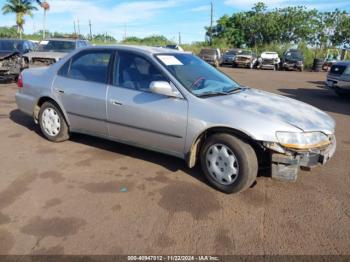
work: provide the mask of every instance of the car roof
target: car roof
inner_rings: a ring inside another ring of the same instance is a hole
[[[183,54],[185,53],[174,49],[167,49],[160,47],[143,46],[131,45],[102,45],[100,46],[94,46],[86,48],[88,49],[115,49],[127,51],[134,51],[146,54],[162,54],[167,53],[167,54],[171,53],[178,54]]]
[[[333,64],[336,65],[350,66],[350,61],[348,60],[346,61],[339,61]]]
[[[83,39],[64,38],[49,38],[44,40],[45,41],[65,41],[70,42],[83,41],[87,41]]]

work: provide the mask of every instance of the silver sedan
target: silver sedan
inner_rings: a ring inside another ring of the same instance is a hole
[[[54,142],[66,141],[72,132],[83,133],[153,150],[181,158],[187,162],[189,167],[194,167],[198,161],[208,181],[216,188],[225,193],[235,193],[249,188],[255,182],[259,167],[270,167],[272,177],[284,181],[296,181],[299,167],[309,167],[325,163],[334,153],[336,145],[334,133],[336,124],[329,115],[307,104],[281,96],[241,86],[219,71],[193,55],[168,49],[125,46],[112,46],[108,47],[92,47],[76,51],[50,67],[24,70],[19,78],[16,99],[19,109],[33,117],[47,139]]]

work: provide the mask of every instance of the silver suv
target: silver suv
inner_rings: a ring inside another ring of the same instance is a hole
[[[167,49],[125,46],[112,46],[108,47],[92,47],[74,52],[48,68],[35,68],[24,70],[19,78],[16,99],[19,109],[33,117],[35,122],[39,124],[43,134],[50,141],[59,142],[69,139],[70,133],[79,132],[149,149],[168,154],[184,159],[190,168],[199,162],[206,177],[213,186],[226,193],[238,192],[249,188],[256,179],[259,167],[267,165],[271,167],[272,177],[284,181],[295,181],[300,167],[307,167],[323,164],[333,155],[336,146],[334,134],[335,124],[332,118],[325,113],[307,104],[281,96],[242,86],[196,56],[186,53]]]

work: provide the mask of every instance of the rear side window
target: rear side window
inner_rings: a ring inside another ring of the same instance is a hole
[[[330,68],[332,69],[330,70],[332,74],[340,75],[343,74],[346,68],[346,66],[342,65],[334,65]]]
[[[67,75],[70,79],[71,78],[79,80],[96,82],[101,83],[107,83],[108,75],[108,69],[109,65],[112,55],[112,51],[97,51],[93,51],[85,52],[81,53],[74,57],[71,63],[69,71]]]

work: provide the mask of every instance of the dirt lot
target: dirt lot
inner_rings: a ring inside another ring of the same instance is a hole
[[[335,157],[324,167],[315,169],[311,172],[302,172],[297,183],[281,183],[266,177],[259,177],[256,186],[239,195],[225,195],[214,190],[203,181],[199,169],[189,170],[182,160],[135,148],[82,135],[75,135],[69,142],[54,144],[44,140],[31,118],[19,112],[14,101],[15,85],[0,85],[0,254],[208,254],[350,254],[350,101],[339,98],[322,86],[326,74],[320,73],[279,72],[224,68],[224,71],[243,84],[281,94],[307,102],[328,112],[336,119],[338,147]]]

